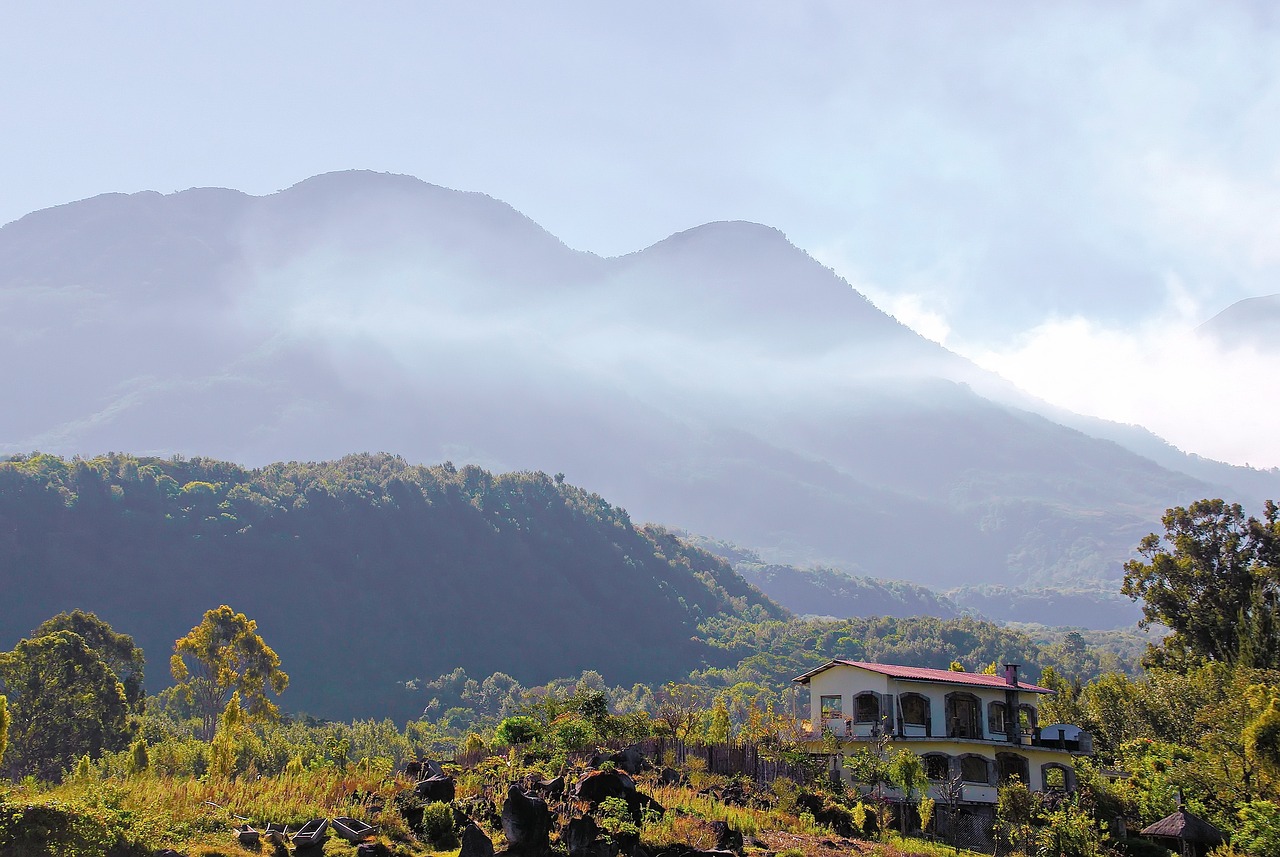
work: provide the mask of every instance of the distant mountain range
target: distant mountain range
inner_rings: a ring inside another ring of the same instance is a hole
[[[913,581],[939,589],[968,585],[1114,587],[1124,560],[1166,507],[1212,494],[1254,503],[1280,493],[1280,474],[1232,467],[1186,455],[1142,430],[1076,417],[1036,401],[895,321],[773,229],[750,223],[707,223],[627,256],[606,259],[573,250],[512,208],[487,196],[444,189],[405,176],[352,172],[319,176],[267,197],[215,189],[103,196],[34,213],[0,229],[0,396],[0,452],[204,454],[249,463],[334,458],[355,450],[392,450],[418,462],[474,462],[491,469],[560,472],[624,505],[636,519],[662,522],[750,546],[768,563],[822,563],[856,574]]]
[[[1199,332],[1210,336],[1225,346],[1246,346],[1265,351],[1280,350],[1280,294],[1245,299],[1236,302],[1199,327]]]

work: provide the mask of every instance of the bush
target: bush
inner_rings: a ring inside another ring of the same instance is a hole
[[[1150,840],[1139,837],[1127,837],[1115,840],[1112,844],[1115,851],[1125,857],[1170,857],[1172,852],[1160,845]]]
[[[521,715],[506,718],[498,726],[494,734],[494,739],[497,743],[508,746],[527,743],[539,737],[539,724],[532,717]]]
[[[439,850],[447,850],[458,847],[458,842],[454,828],[454,814],[450,805],[442,802],[434,802],[424,807],[422,818],[419,829],[423,839],[433,847]]]

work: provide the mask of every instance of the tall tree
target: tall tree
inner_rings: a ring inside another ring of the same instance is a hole
[[[205,612],[202,622],[175,643],[175,652],[171,659],[171,671],[181,693],[188,697],[201,716],[203,737],[208,740],[214,736],[218,715],[234,692],[248,715],[255,718],[274,719],[279,711],[267,695],[268,690],[278,695],[288,687],[289,677],[280,667],[280,659],[258,633],[256,622],[226,605]]]
[[[44,622],[32,632],[31,637],[36,638],[60,631],[70,631],[80,636],[114,673],[123,686],[131,709],[139,714],[146,698],[143,684],[145,660],[142,649],[136,646],[131,636],[117,632],[106,622],[93,613],[76,609],[69,613],[64,612]]]
[[[11,703],[10,745],[7,758],[9,769],[18,776],[30,774],[46,780],[58,780],[80,756],[125,748],[132,736],[126,692],[112,670],[79,635],[66,630],[20,641],[13,651],[0,656],[0,679]]]
[[[1191,662],[1208,661],[1256,667],[1279,667],[1280,641],[1274,616],[1280,597],[1280,578],[1274,565],[1277,518],[1276,506],[1268,504],[1266,522],[1246,518],[1240,505],[1218,499],[1197,501],[1189,507],[1170,508],[1162,519],[1165,535],[1148,534],[1137,548],[1143,558],[1126,562],[1122,592],[1135,600],[1143,599],[1144,626],[1157,622],[1173,630],[1161,647],[1148,650],[1147,664],[1174,666]]]
[[[656,717],[665,723],[675,738],[684,741],[689,735],[692,728],[699,722],[706,707],[707,695],[703,688],[687,683],[668,682],[655,695]]]

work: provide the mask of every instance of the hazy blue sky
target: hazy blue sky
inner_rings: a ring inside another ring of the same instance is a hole
[[[217,185],[265,194],[318,172],[356,167],[407,173],[450,187],[483,191],[511,203],[575,247],[614,256],[709,219],[747,219],[772,224],[908,323],[1044,396],[1078,410],[1148,425],[1186,448],[1229,460],[1280,465],[1274,409],[1238,426],[1227,384],[1212,401],[1179,405],[1174,380],[1211,385],[1223,375],[1266,375],[1268,356],[1208,347],[1188,331],[1239,298],[1280,292],[1280,17],[1273,3],[689,3],[503,3],[7,4],[0,8],[0,223],[44,207],[104,192]],[[1261,398],[1280,403],[1280,389],[1265,380]]]

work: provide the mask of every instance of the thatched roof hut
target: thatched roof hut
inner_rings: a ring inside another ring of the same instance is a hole
[[[1192,814],[1180,805],[1176,812],[1142,829],[1140,835],[1150,838],[1174,850],[1184,857],[1203,857],[1208,851],[1224,842],[1224,836],[1220,830],[1208,822]]]

